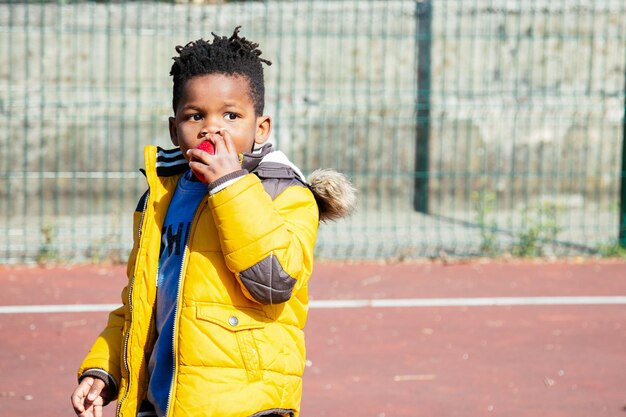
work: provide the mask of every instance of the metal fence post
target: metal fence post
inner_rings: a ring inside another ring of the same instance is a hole
[[[621,247],[626,248],[626,69],[624,72],[624,85],[623,89],[624,93],[624,117],[622,121],[622,169],[620,173],[620,183],[621,183],[619,215],[620,215],[619,224],[619,243]]]
[[[417,69],[416,128],[414,200],[414,209],[419,212],[428,213],[429,173],[429,141],[430,119],[431,72],[432,19],[432,0],[417,0],[416,5]]]

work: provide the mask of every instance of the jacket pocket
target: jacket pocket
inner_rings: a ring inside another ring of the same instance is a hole
[[[238,308],[231,306],[219,304],[206,303],[196,304],[196,315],[197,319],[217,325],[228,332],[232,337],[240,353],[242,362],[250,382],[260,380],[262,376],[261,370],[262,368],[260,354],[254,334],[267,326],[272,320],[265,316],[263,312],[259,310],[250,308]]]

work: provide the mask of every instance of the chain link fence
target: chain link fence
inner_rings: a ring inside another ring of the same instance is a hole
[[[123,261],[131,246],[132,213],[146,183],[138,170],[142,165],[142,147],[147,144],[169,145],[167,119],[171,114],[171,81],[168,74],[175,46],[215,33],[228,36],[235,26],[242,25],[242,35],[259,43],[265,57],[274,63],[266,69],[266,111],[274,118],[273,142],[307,173],[319,167],[338,169],[350,176],[360,192],[359,210],[349,219],[321,226],[316,254],[323,259],[400,259],[443,256],[497,256],[507,253],[522,256],[597,254],[619,248],[626,69],[626,3],[621,0],[566,0],[300,1],[231,1],[227,2],[5,1],[0,3],[0,257],[2,263]]]

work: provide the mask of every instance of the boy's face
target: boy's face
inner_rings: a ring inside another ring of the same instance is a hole
[[[254,143],[264,143],[269,136],[271,128],[271,121],[269,116],[256,116],[252,99],[249,90],[249,80],[243,76],[219,74],[209,74],[192,78],[185,83],[176,111],[175,116],[169,119],[170,134],[173,144],[180,147],[183,154],[187,158],[187,150],[195,148],[210,135],[225,131],[229,133],[235,145],[237,153],[250,152]]]

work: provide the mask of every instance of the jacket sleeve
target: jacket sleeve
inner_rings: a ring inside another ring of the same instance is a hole
[[[101,370],[109,374],[113,379],[115,383],[115,387],[118,387],[121,380],[121,374],[120,359],[122,336],[122,331],[124,320],[124,311],[126,307],[125,305],[110,313],[107,325],[94,342],[89,352],[83,361],[78,371],[78,380],[82,379],[83,374],[88,370],[97,369]],[[107,388],[111,389],[110,384],[107,384]],[[113,396],[117,394],[112,392]]]
[[[78,371],[78,377],[79,381],[83,376],[97,376],[94,371],[106,372],[109,378],[113,378],[113,384],[107,382],[107,388],[109,391],[109,400],[113,399],[117,394],[117,390],[121,380],[121,358],[122,340],[125,321],[128,316],[128,285],[122,290],[122,306],[110,313],[108,319],[107,325],[94,342],[89,352],[83,361]],[[127,274],[130,278],[134,270],[134,261],[138,250],[139,238],[139,230],[143,208],[143,203],[147,197],[147,192],[139,202],[137,209],[134,214],[134,236],[133,238],[134,242],[127,266]]]
[[[246,297],[261,304],[276,304],[286,302],[307,282],[312,270],[314,245],[316,241],[319,218],[318,208],[312,193],[306,186],[290,186],[273,199],[265,190],[259,178],[253,174],[249,174],[240,180],[208,198],[209,203],[218,231],[221,246],[227,266],[236,276]]]

